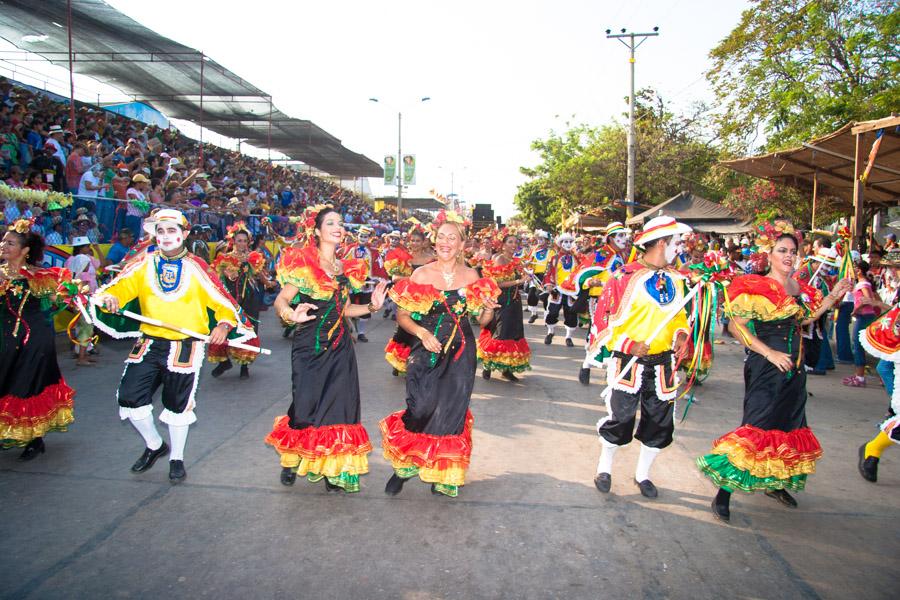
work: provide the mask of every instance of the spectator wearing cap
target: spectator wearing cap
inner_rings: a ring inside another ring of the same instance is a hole
[[[63,148],[64,131],[60,125],[54,124],[49,127],[48,132],[48,137],[45,143],[51,145],[54,149],[54,155],[60,160],[61,164],[66,164],[67,157]]]
[[[141,230],[143,218],[147,211],[145,208],[135,203],[146,203],[147,199],[146,194],[149,190],[150,180],[142,173],[138,173],[132,177],[131,184],[126,193],[126,197],[128,201],[125,220],[126,226],[134,231]]]
[[[117,264],[121,262],[127,254],[134,243],[134,235],[131,229],[124,227],[119,232],[117,238],[112,244],[108,250],[106,258],[107,264]]]
[[[87,237],[91,243],[98,243],[99,239],[99,231],[97,230],[96,223],[90,216],[87,208],[83,207],[76,210],[76,216],[72,223],[74,230],[72,234],[73,237]]]
[[[898,248],[897,236],[893,233],[889,233],[885,235],[885,243],[882,249],[886,252],[892,249]]]
[[[81,200],[83,205],[88,206],[92,206],[96,204],[95,199],[100,196],[105,187],[103,180],[103,169],[101,164],[97,163],[83,173],[80,179],[78,188],[76,192],[79,197],[75,200]],[[77,203],[75,207],[79,207]]]
[[[46,183],[52,191],[65,192],[65,170],[64,163],[58,158],[56,148],[49,140],[44,147],[44,151],[32,160],[30,167],[40,173],[42,182]]]

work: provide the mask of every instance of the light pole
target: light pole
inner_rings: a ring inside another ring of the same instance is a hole
[[[626,33],[626,29],[622,28],[620,34],[612,34],[610,29],[606,29],[607,39],[619,39],[630,51],[630,85],[629,108],[629,125],[627,139],[627,165],[626,215],[628,219],[633,216],[633,208],[635,204],[635,173],[636,151],[634,125],[634,107],[635,85],[634,81],[635,65],[635,51],[648,37],[659,36],[658,27],[654,27],[652,33]],[[640,39],[636,44],[636,38]]]
[[[396,165],[397,179],[397,213],[398,225],[402,220],[402,192],[403,176],[402,167],[403,163],[402,150],[402,112],[398,109],[398,149]],[[368,101],[375,103],[381,103],[380,99],[371,96]],[[422,97],[418,102],[425,102],[430,100],[430,97]]]

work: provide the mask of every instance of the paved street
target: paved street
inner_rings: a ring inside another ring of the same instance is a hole
[[[552,347],[543,345],[544,327],[525,325],[534,352],[533,369],[517,384],[477,377],[472,407],[475,416],[474,451],[468,482],[456,499],[431,496],[428,486],[412,480],[396,499],[382,493],[391,468],[380,454],[379,419],[404,405],[404,379],[392,377],[382,351],[395,323],[375,315],[367,344],[358,344],[364,423],[376,448],[360,494],[335,496],[301,479],[291,488],[280,485],[277,454],[262,442],[273,422],[289,405],[289,348],[271,312],[263,313],[263,342],[274,354],[257,361],[249,381],[239,381],[237,367],[216,381],[205,371],[198,395],[198,423],[192,427],[186,454],[187,482],[170,486],[164,459],[141,476],[128,471],[144,446],[130,424],[118,420],[114,393],[130,343],[107,343],[97,368],[79,368],[62,352],[63,373],[76,389],[75,422],[67,433],[47,436],[47,453],[28,464],[16,461],[17,451],[0,453],[3,557],[0,561],[0,596],[7,598],[499,598],[894,598],[900,567],[900,449],[887,450],[877,486],[863,481],[856,472],[857,447],[871,436],[888,403],[883,388],[851,389],[839,385],[848,368],[810,381],[809,420],[826,453],[795,511],[762,496],[735,495],[730,526],[716,522],[708,509],[714,489],[694,468],[694,458],[708,449],[713,439],[739,424],[743,390],[740,348],[729,343],[717,346],[716,366],[685,423],[677,425],[675,443],[658,458],[652,475],[661,493],[655,502],[642,498],[632,480],[638,446],[618,452],[611,495],[599,495],[592,482],[599,446],[593,425],[602,414],[598,371],[589,389],[577,383],[583,348],[565,348],[560,334]]]

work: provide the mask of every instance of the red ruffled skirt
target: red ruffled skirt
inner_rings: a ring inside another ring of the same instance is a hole
[[[383,438],[382,443],[385,458],[390,461],[396,472],[414,470],[423,481],[450,486],[460,486],[464,484],[466,471],[469,465],[472,449],[472,433],[474,418],[471,412],[467,411],[463,431],[458,435],[448,435],[444,436],[409,432],[401,419],[405,411],[401,410],[386,417],[380,423]]]
[[[10,394],[0,397],[0,442],[5,447],[24,446],[34,439],[42,437],[50,431],[65,431],[68,425],[74,421],[73,410],[75,392],[61,376],[58,382],[47,386],[39,393],[29,398],[20,398]]]

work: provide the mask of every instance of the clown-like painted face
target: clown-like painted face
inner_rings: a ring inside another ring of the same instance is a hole
[[[622,231],[614,234],[609,238],[613,246],[619,250],[624,250],[628,240],[628,236],[627,232]]]
[[[665,259],[667,264],[671,264],[675,259],[679,251],[679,247],[682,241],[677,236],[673,236],[670,240],[666,247],[665,252]]]
[[[561,249],[566,252],[570,252],[573,248],[575,243],[571,238],[563,238],[559,243]]]
[[[368,233],[362,232],[363,233],[359,233],[358,240],[360,246],[363,246],[368,244],[370,240],[370,236]]]
[[[156,239],[159,246],[164,252],[170,253],[180,249],[184,242],[184,231],[177,225],[170,222],[164,222],[156,225]]]

